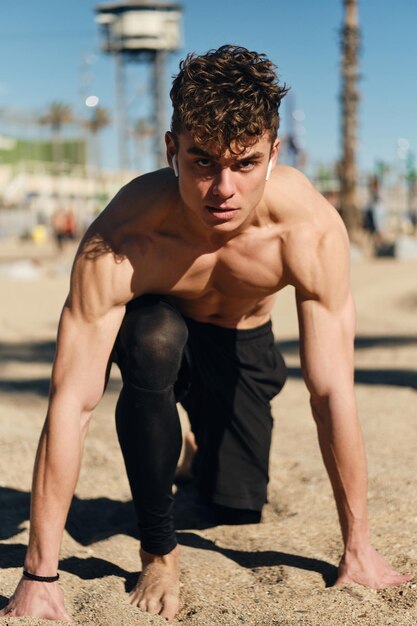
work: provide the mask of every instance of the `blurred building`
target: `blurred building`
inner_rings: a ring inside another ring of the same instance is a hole
[[[82,228],[99,212],[122,185],[134,175],[130,172],[104,172],[88,167],[86,155],[87,150],[86,139],[80,138],[78,130],[59,140],[58,160],[56,147],[51,139],[35,138],[39,125],[37,116],[27,116],[25,125],[19,129],[12,126],[7,134],[7,115],[0,117],[0,238],[12,235],[19,236],[30,230],[38,224],[49,224],[54,213],[58,210],[70,210],[77,216],[77,220]],[[32,124],[28,123],[32,118]]]

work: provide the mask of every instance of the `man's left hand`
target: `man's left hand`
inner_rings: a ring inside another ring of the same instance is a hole
[[[401,585],[413,579],[412,575],[400,573],[391,567],[378,553],[370,544],[366,549],[347,549],[344,554],[339,564],[338,575],[336,585],[355,583],[374,589],[380,589],[397,586]]]

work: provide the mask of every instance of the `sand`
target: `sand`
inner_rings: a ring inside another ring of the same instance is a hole
[[[181,609],[176,622],[188,626],[368,626],[415,626],[417,622],[417,582],[392,590],[374,591],[359,586],[331,587],[342,546],[331,490],[321,459],[297,356],[297,326],[292,293],[289,288],[281,293],[273,314],[274,329],[289,366],[290,377],[281,395],[272,402],[275,425],[271,458],[269,500],[261,525],[205,527],[199,505],[191,488],[184,488],[177,493],[177,526],[182,555]],[[417,462],[417,262],[363,260],[353,263],[352,280],[358,315],[356,366],[357,395],[369,460],[369,503],[373,541],[378,550],[398,569],[417,575],[417,505],[416,488]],[[5,605],[19,578],[28,536],[28,510],[32,467],[38,436],[44,419],[57,319],[68,288],[68,275],[72,249],[57,259],[52,248],[35,249],[30,246],[3,246],[0,251],[0,353],[1,363],[0,404],[0,608]],[[88,626],[155,625],[164,623],[161,618],[148,616],[127,603],[127,590],[132,589],[139,567],[135,522],[125,473],[115,434],[113,411],[120,382],[116,371],[97,410],[88,435],[81,474],[62,544],[60,571],[68,609],[76,623]],[[4,618],[2,624],[42,625],[52,622],[26,618]]]

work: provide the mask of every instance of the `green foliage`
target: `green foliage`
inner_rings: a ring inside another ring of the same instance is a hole
[[[51,163],[53,160],[53,142],[49,141],[27,140],[9,137],[2,137],[0,143],[0,164],[8,164],[15,165],[23,161]],[[86,159],[86,148],[84,140],[61,140],[60,145],[61,158],[63,162],[73,165],[85,165]]]

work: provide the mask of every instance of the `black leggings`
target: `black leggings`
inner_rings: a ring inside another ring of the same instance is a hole
[[[116,409],[117,430],[138,519],[142,548],[153,554],[166,554],[176,546],[172,488],[182,443],[181,426],[175,402],[181,401],[186,409],[199,446],[199,453],[195,465],[197,486],[202,494],[215,504],[214,511],[221,523],[253,523],[260,520],[262,506],[266,500],[269,452],[272,424],[269,401],[281,388],[285,381],[286,371],[282,358],[275,348],[269,324],[257,329],[238,331],[186,320],[178,311],[160,296],[146,295],[129,303],[116,343],[114,359],[121,369],[123,387]]]
[[[146,296],[136,301],[140,305],[128,311],[122,324],[116,344],[116,360],[121,370],[123,386],[116,408],[116,425],[138,520],[142,549],[153,554],[168,554],[176,545],[173,512],[173,502],[172,488],[182,443],[182,437],[174,390],[188,334],[186,325],[181,315],[162,300],[158,306],[152,306],[152,299]]]

